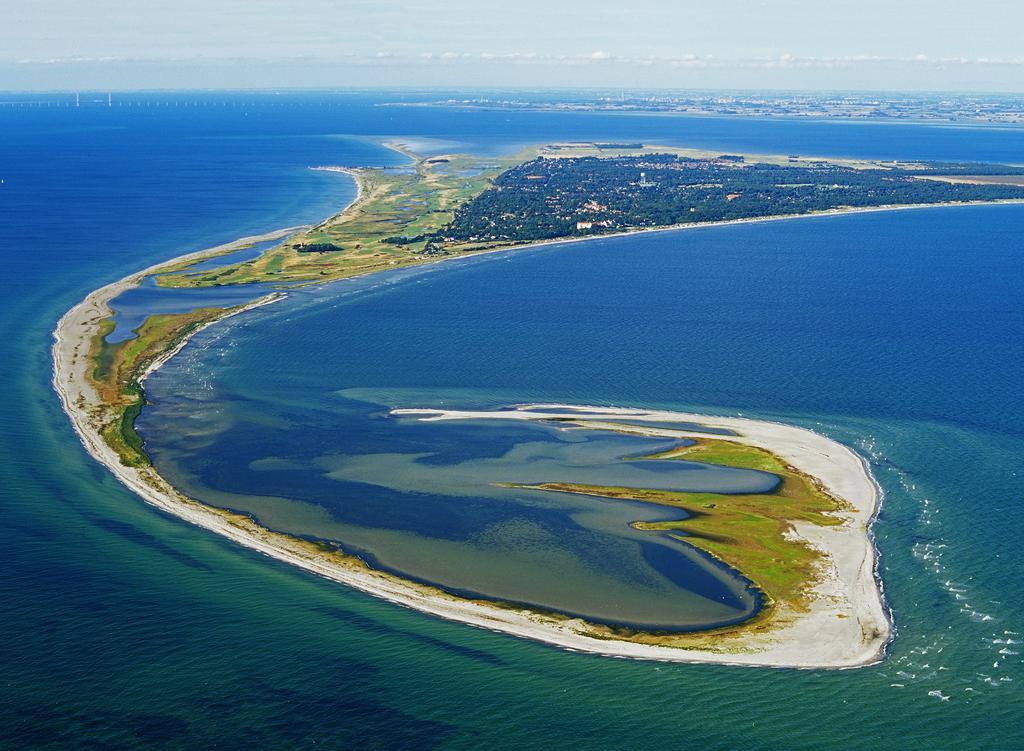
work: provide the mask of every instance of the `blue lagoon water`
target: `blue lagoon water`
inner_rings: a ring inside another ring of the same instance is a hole
[[[159,287],[153,277],[148,277],[138,286],[124,291],[111,301],[115,328],[107,337],[107,341],[114,343],[133,338],[138,327],[142,325],[147,317],[154,314],[180,314],[204,307],[228,307],[247,304],[272,291],[272,286],[260,284],[210,289],[169,288]]]
[[[746,583],[666,534],[635,531],[630,523],[683,518],[679,510],[508,487],[504,485],[564,482],[702,492],[771,492],[779,479],[766,473],[681,462],[630,459],[678,445],[663,439],[645,439],[592,430],[569,431],[534,423],[510,427],[505,421],[441,424],[387,418],[379,405],[342,398],[335,392],[284,389],[284,399],[256,399],[221,387],[220,373],[230,356],[248,348],[235,339],[227,356],[217,345],[195,348],[208,358],[184,360],[150,388],[152,404],[139,427],[161,472],[195,498],[250,514],[275,531],[337,541],[375,566],[461,594],[526,604],[616,625],[675,630],[731,623],[750,616],[758,606]],[[266,347],[296,366],[294,373],[308,374],[312,363],[326,364],[333,383],[347,358],[337,349],[326,352],[310,346],[307,321],[297,326],[274,325]],[[294,380],[262,359],[239,366],[246,374],[260,373],[280,386]],[[317,331],[330,330],[335,321],[317,321]],[[183,390],[171,384],[185,380],[194,386]],[[472,403],[472,392],[465,393],[462,403]]]
[[[91,289],[164,258],[270,229],[319,219],[352,198],[348,178],[305,169],[314,164],[397,164],[375,137],[437,138],[501,151],[508,143],[570,138],[659,139],[727,150],[1021,162],[1024,130],[539,113],[460,112],[376,107],[388,95],[209,95],[147,95],[115,108],[8,108],[0,111],[0,227],[4,256],[4,384],[0,595],[4,604],[0,746],[15,748],[353,747],[364,748],[546,748],[569,737],[583,749],[1024,748],[1022,547],[1024,376],[1024,208],[1012,207],[936,209],[693,230],[496,255],[312,290],[203,333],[149,382],[153,403],[139,427],[180,479],[227,494],[263,495],[281,524],[306,524],[314,510],[353,529],[381,521],[354,502],[365,495],[397,501],[387,531],[396,542],[372,551],[399,571],[433,561],[433,545],[497,525],[521,544],[575,522],[581,534],[610,539],[618,522],[557,504],[552,494],[521,498],[535,523],[516,526],[511,504],[492,496],[467,503],[466,493],[520,444],[543,443],[535,468],[586,466],[590,450],[630,456],[641,447],[538,426],[520,435],[489,425],[440,428],[386,418],[387,406],[492,406],[533,401],[696,409],[784,420],[824,431],[868,456],[887,497],[875,530],[898,635],[884,664],[852,672],[762,670],[633,662],[570,653],[406,611],[278,564],[147,508],[91,461],[78,444],[48,385],[50,332],[59,316]],[[437,485],[430,518],[418,518],[402,484],[426,478]],[[294,475],[306,478],[292,507],[280,504]],[[635,558],[639,540],[622,539],[619,559]],[[454,464],[466,470],[458,483],[436,468]],[[436,523],[434,543],[409,536]],[[439,458],[410,463],[427,443]],[[704,595],[722,591],[711,570]]]

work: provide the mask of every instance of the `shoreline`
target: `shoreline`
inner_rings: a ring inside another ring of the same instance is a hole
[[[679,231],[704,227],[718,227],[790,220],[922,209],[989,206],[1024,205],[1024,197],[992,200],[957,201],[905,204],[884,204],[876,206],[852,207],[843,207],[793,214],[778,214],[703,222],[688,222],[652,227],[634,227],[606,233],[517,242],[484,249],[463,251],[453,255],[430,257],[395,267],[402,268],[499,253],[547,246],[665,232]],[[317,226],[333,218],[342,216],[356,205],[365,194],[363,179],[365,171],[380,169],[373,167],[349,167],[330,165],[320,165],[307,168],[312,170],[346,174],[355,180],[357,192],[353,201],[332,217],[320,222]],[[381,145],[409,158],[413,166],[428,158],[417,155],[399,141],[385,141]]]
[[[468,251],[456,256],[444,256],[428,261],[432,263],[499,252],[510,252],[538,247],[667,232],[680,231],[710,227],[719,227],[813,218],[817,218],[935,208],[977,207],[988,206],[1024,205],[1024,198],[1014,199],[906,204],[889,204],[867,207],[837,208],[797,214],[781,214],[705,222],[693,222],[645,228],[631,228],[615,232],[533,241],[476,251]]]
[[[53,334],[53,385],[85,451],[146,502],[166,512],[278,560],[389,601],[447,619],[494,630],[568,649],[612,656],[671,661],[771,667],[814,668],[850,668],[873,664],[881,659],[893,631],[877,574],[877,556],[870,528],[881,501],[881,493],[863,459],[850,449],[811,431],[807,431],[853,455],[872,488],[870,508],[860,510],[867,532],[862,535],[869,543],[857,576],[859,582],[868,570],[878,604],[870,608],[879,631],[870,638],[869,647],[845,653],[813,656],[803,643],[763,645],[746,642],[742,652],[687,649],[600,638],[578,633],[581,623],[452,597],[395,577],[335,561],[329,554],[311,553],[309,543],[259,527],[252,520],[202,504],[180,493],[152,468],[126,467],[106,444],[90,420],[91,412],[101,407],[85,374],[88,346],[101,320],[110,314],[109,301],[144,278],[173,265],[226,253],[248,244],[280,238],[310,225],[299,225],[245,238],[160,262],[93,291],[61,317]],[[931,203],[838,209],[802,214],[769,216],[638,229],[583,237],[552,239],[423,260],[422,265],[543,246],[651,233],[792,219],[943,207],[1024,204],[1024,200]],[[284,297],[275,292],[207,323],[203,328]],[[181,350],[196,332],[191,334],[149,366],[141,381]],[[361,172],[354,167],[350,173],[357,183],[357,198],[339,213],[347,212],[362,196]],[[744,419],[704,415],[700,422]]]
[[[796,620],[770,633],[771,647],[761,655],[774,654],[777,659],[787,662],[797,656],[822,660],[813,667],[857,667],[881,662],[894,631],[891,611],[885,601],[884,587],[878,571],[879,557],[871,527],[881,509],[884,493],[863,457],[851,448],[814,430],[779,422],[742,417],[624,407],[594,407],[582,405],[540,403],[489,411],[430,409],[393,409],[390,414],[430,421],[483,419],[536,420],[559,418],[575,420],[580,427],[612,426],[616,419],[628,418],[632,421],[624,432],[663,438],[713,438],[768,449],[805,474],[818,481],[834,496],[848,503],[853,510],[839,514],[846,523],[836,528],[793,522],[794,533],[826,556],[828,572],[814,587],[815,596],[810,613],[796,615]],[[706,428],[727,428],[737,435],[718,435],[700,431],[663,427],[666,422],[695,423]],[[852,651],[841,648],[843,643],[860,645]],[[663,424],[649,427],[637,423],[645,420]],[[853,658],[854,662],[837,664]]]

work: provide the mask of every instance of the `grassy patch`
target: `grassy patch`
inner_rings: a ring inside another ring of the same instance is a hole
[[[437,258],[423,252],[428,241],[421,236],[433,233],[451,221],[456,208],[481,193],[501,171],[535,154],[530,153],[496,159],[462,155],[419,159],[408,169],[356,169],[362,192],[361,199],[339,214],[269,250],[256,259],[238,263],[213,272],[189,272],[188,268],[170,267],[156,279],[161,286],[194,287],[261,282],[318,282],[344,278],[407,265],[426,263]],[[470,244],[449,252],[466,252],[483,249]],[[339,250],[319,251],[330,246]]]
[[[93,364],[91,376],[95,382],[103,382],[109,379],[113,363],[115,346],[107,342],[107,337],[116,329],[116,324],[112,316],[100,322],[97,332],[92,338],[90,344],[90,353]]]
[[[747,577],[765,596],[768,608],[777,603],[785,603],[797,611],[807,610],[810,583],[814,581],[821,553],[790,535],[794,520],[825,526],[837,525],[842,521],[833,514],[844,509],[845,504],[828,493],[813,479],[792,467],[772,452],[726,440],[698,438],[693,445],[679,447],[643,458],[648,459],[679,459],[717,465],[766,471],[778,476],[782,483],[770,494],[744,494],[692,493],[657,490],[548,482],[531,488],[653,503],[678,508],[687,514],[687,518],[658,522],[635,522],[635,528],[656,531],[667,531],[687,543],[714,556]]]
[[[108,411],[100,432],[107,444],[116,451],[122,462],[128,466],[145,466],[151,464],[140,437],[133,426],[144,404],[144,394],[139,381],[146,369],[156,360],[175,347],[198,327],[223,315],[226,311],[221,308],[202,308],[183,314],[150,315],[137,330],[134,338],[114,343],[108,342],[107,337],[116,328],[112,317],[104,320],[92,340],[90,354],[94,365],[91,372],[91,380]]]

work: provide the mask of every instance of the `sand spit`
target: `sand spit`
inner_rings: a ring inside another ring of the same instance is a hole
[[[167,264],[162,264],[95,291],[61,318],[54,335],[54,386],[86,450],[127,487],[155,507],[268,556],[392,602],[441,617],[566,648],[611,656],[672,661],[802,668],[845,668],[877,662],[889,636],[889,626],[873,574],[874,551],[865,530],[877,503],[877,492],[860,459],[851,451],[811,431],[756,421],[628,410],[602,412],[619,416],[650,415],[652,420],[687,420],[734,429],[750,442],[762,442],[803,469],[821,478],[832,490],[853,503],[856,510],[840,532],[815,528],[798,531],[830,554],[830,570],[818,586],[815,607],[788,626],[768,634],[753,634],[730,638],[718,648],[682,649],[595,637],[583,621],[500,607],[490,603],[458,599],[441,591],[368,569],[352,560],[325,552],[309,543],[261,528],[250,519],[204,505],[180,493],[151,467],[126,467],[99,434],[106,410],[86,375],[88,347],[102,320],[110,314],[110,300]],[[416,415],[430,419],[465,419],[496,414],[416,411]],[[258,238],[249,238],[195,255],[205,257],[254,241],[283,236],[287,230]],[[511,410],[501,415],[518,419],[539,419],[548,414],[540,404],[535,411]],[[235,315],[278,298],[272,294],[227,315]],[[184,342],[149,368],[150,373],[184,346]],[[577,408],[565,407],[564,414],[579,418]]]
[[[671,647],[608,638],[580,620],[506,608],[486,602],[461,600],[441,591],[368,569],[355,561],[320,551],[306,542],[259,527],[253,521],[205,505],[180,493],[151,467],[125,467],[99,434],[105,408],[86,376],[88,347],[102,320],[110,315],[109,302],[124,290],[140,284],[144,277],[187,260],[196,260],[229,252],[254,242],[281,238],[304,227],[294,227],[251,237],[158,264],[94,291],[62,317],[53,335],[54,386],[86,450],[126,486],[158,508],[264,554],[395,603],[441,617],[574,650],[612,656],[684,662],[803,668],[850,668],[880,661],[892,630],[875,570],[876,556],[869,529],[881,496],[863,460],[849,448],[803,428],[741,418],[543,404],[501,413],[510,419],[536,419],[547,410],[580,420],[582,410],[593,410],[586,419],[641,419],[690,422],[734,430],[741,441],[772,450],[852,505],[843,526],[827,528],[798,524],[794,531],[825,554],[828,564],[814,590],[814,604],[809,613],[781,613],[775,629],[753,633],[737,632],[720,639],[709,633],[696,648]],[[615,234],[622,235],[823,216],[973,204],[960,203],[842,209],[804,215],[770,217],[649,229]],[[450,412],[416,410],[415,414],[428,419],[495,418],[495,413]],[[546,241],[484,252],[509,252],[535,246],[598,239],[605,236]],[[643,427],[651,435],[686,437],[687,432]],[[272,294],[227,315],[235,315],[281,297]],[[187,340],[150,367],[150,373],[187,344]],[[437,262],[480,255],[475,253],[431,260]],[[983,202],[987,205],[1020,201]]]
[[[743,645],[745,652],[731,654],[728,659],[697,650],[648,646],[641,655],[609,649],[611,653],[684,660],[803,667],[852,667],[880,661],[892,630],[876,569],[876,553],[869,527],[879,507],[881,493],[865,461],[851,449],[816,432],[791,425],[737,417],[723,417],[680,412],[535,403],[507,410],[479,411],[397,409],[391,414],[429,420],[528,420],[571,419],[584,426],[607,427],[609,423],[629,419],[629,432],[668,438],[714,437],[771,450],[801,472],[818,479],[829,492],[850,504],[850,511],[842,513],[843,525],[826,527],[797,522],[793,532],[825,555],[825,566],[814,588],[810,612],[785,614],[780,625],[764,634],[750,634]],[[686,425],[674,430],[663,425],[671,422],[689,423],[713,429],[726,429],[736,434],[726,436],[697,431]],[[659,423],[649,427],[636,424],[646,422]]]

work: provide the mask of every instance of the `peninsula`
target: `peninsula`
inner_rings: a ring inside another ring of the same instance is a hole
[[[394,169],[321,168],[349,172],[358,181],[359,195],[343,212],[313,227],[292,228],[174,259],[97,290],[63,316],[54,334],[54,385],[86,449],[143,499],[161,509],[280,560],[424,612],[573,649],[640,658],[794,667],[852,667],[878,660],[891,633],[875,572],[869,525],[878,505],[878,492],[863,461],[848,448],[806,429],[754,420],[639,410],[604,410],[550,405],[483,413],[417,411],[425,419],[543,419],[570,429],[600,429],[677,439],[678,447],[659,457],[762,470],[780,478],[777,491],[756,495],[711,495],[580,484],[538,484],[533,489],[678,507],[681,519],[657,525],[739,572],[763,595],[763,608],[743,623],[701,632],[659,633],[619,628],[506,602],[462,597],[373,568],[338,541],[302,539],[263,527],[255,519],[187,497],[171,485],[152,463],[133,423],[145,404],[144,380],[205,327],[286,296],[288,285],[316,283],[509,248],[614,234],[859,211],[1023,200],[1022,168],[947,164],[916,164],[719,154],[638,144],[554,144],[498,159],[461,155],[421,157],[410,154],[411,166]],[[197,307],[186,312],[149,315],[130,338],[111,341],[116,322],[111,303],[126,290],[149,280],[164,288],[209,288],[259,283],[278,287],[244,305]],[[235,261],[232,253],[276,240],[257,256]]]

